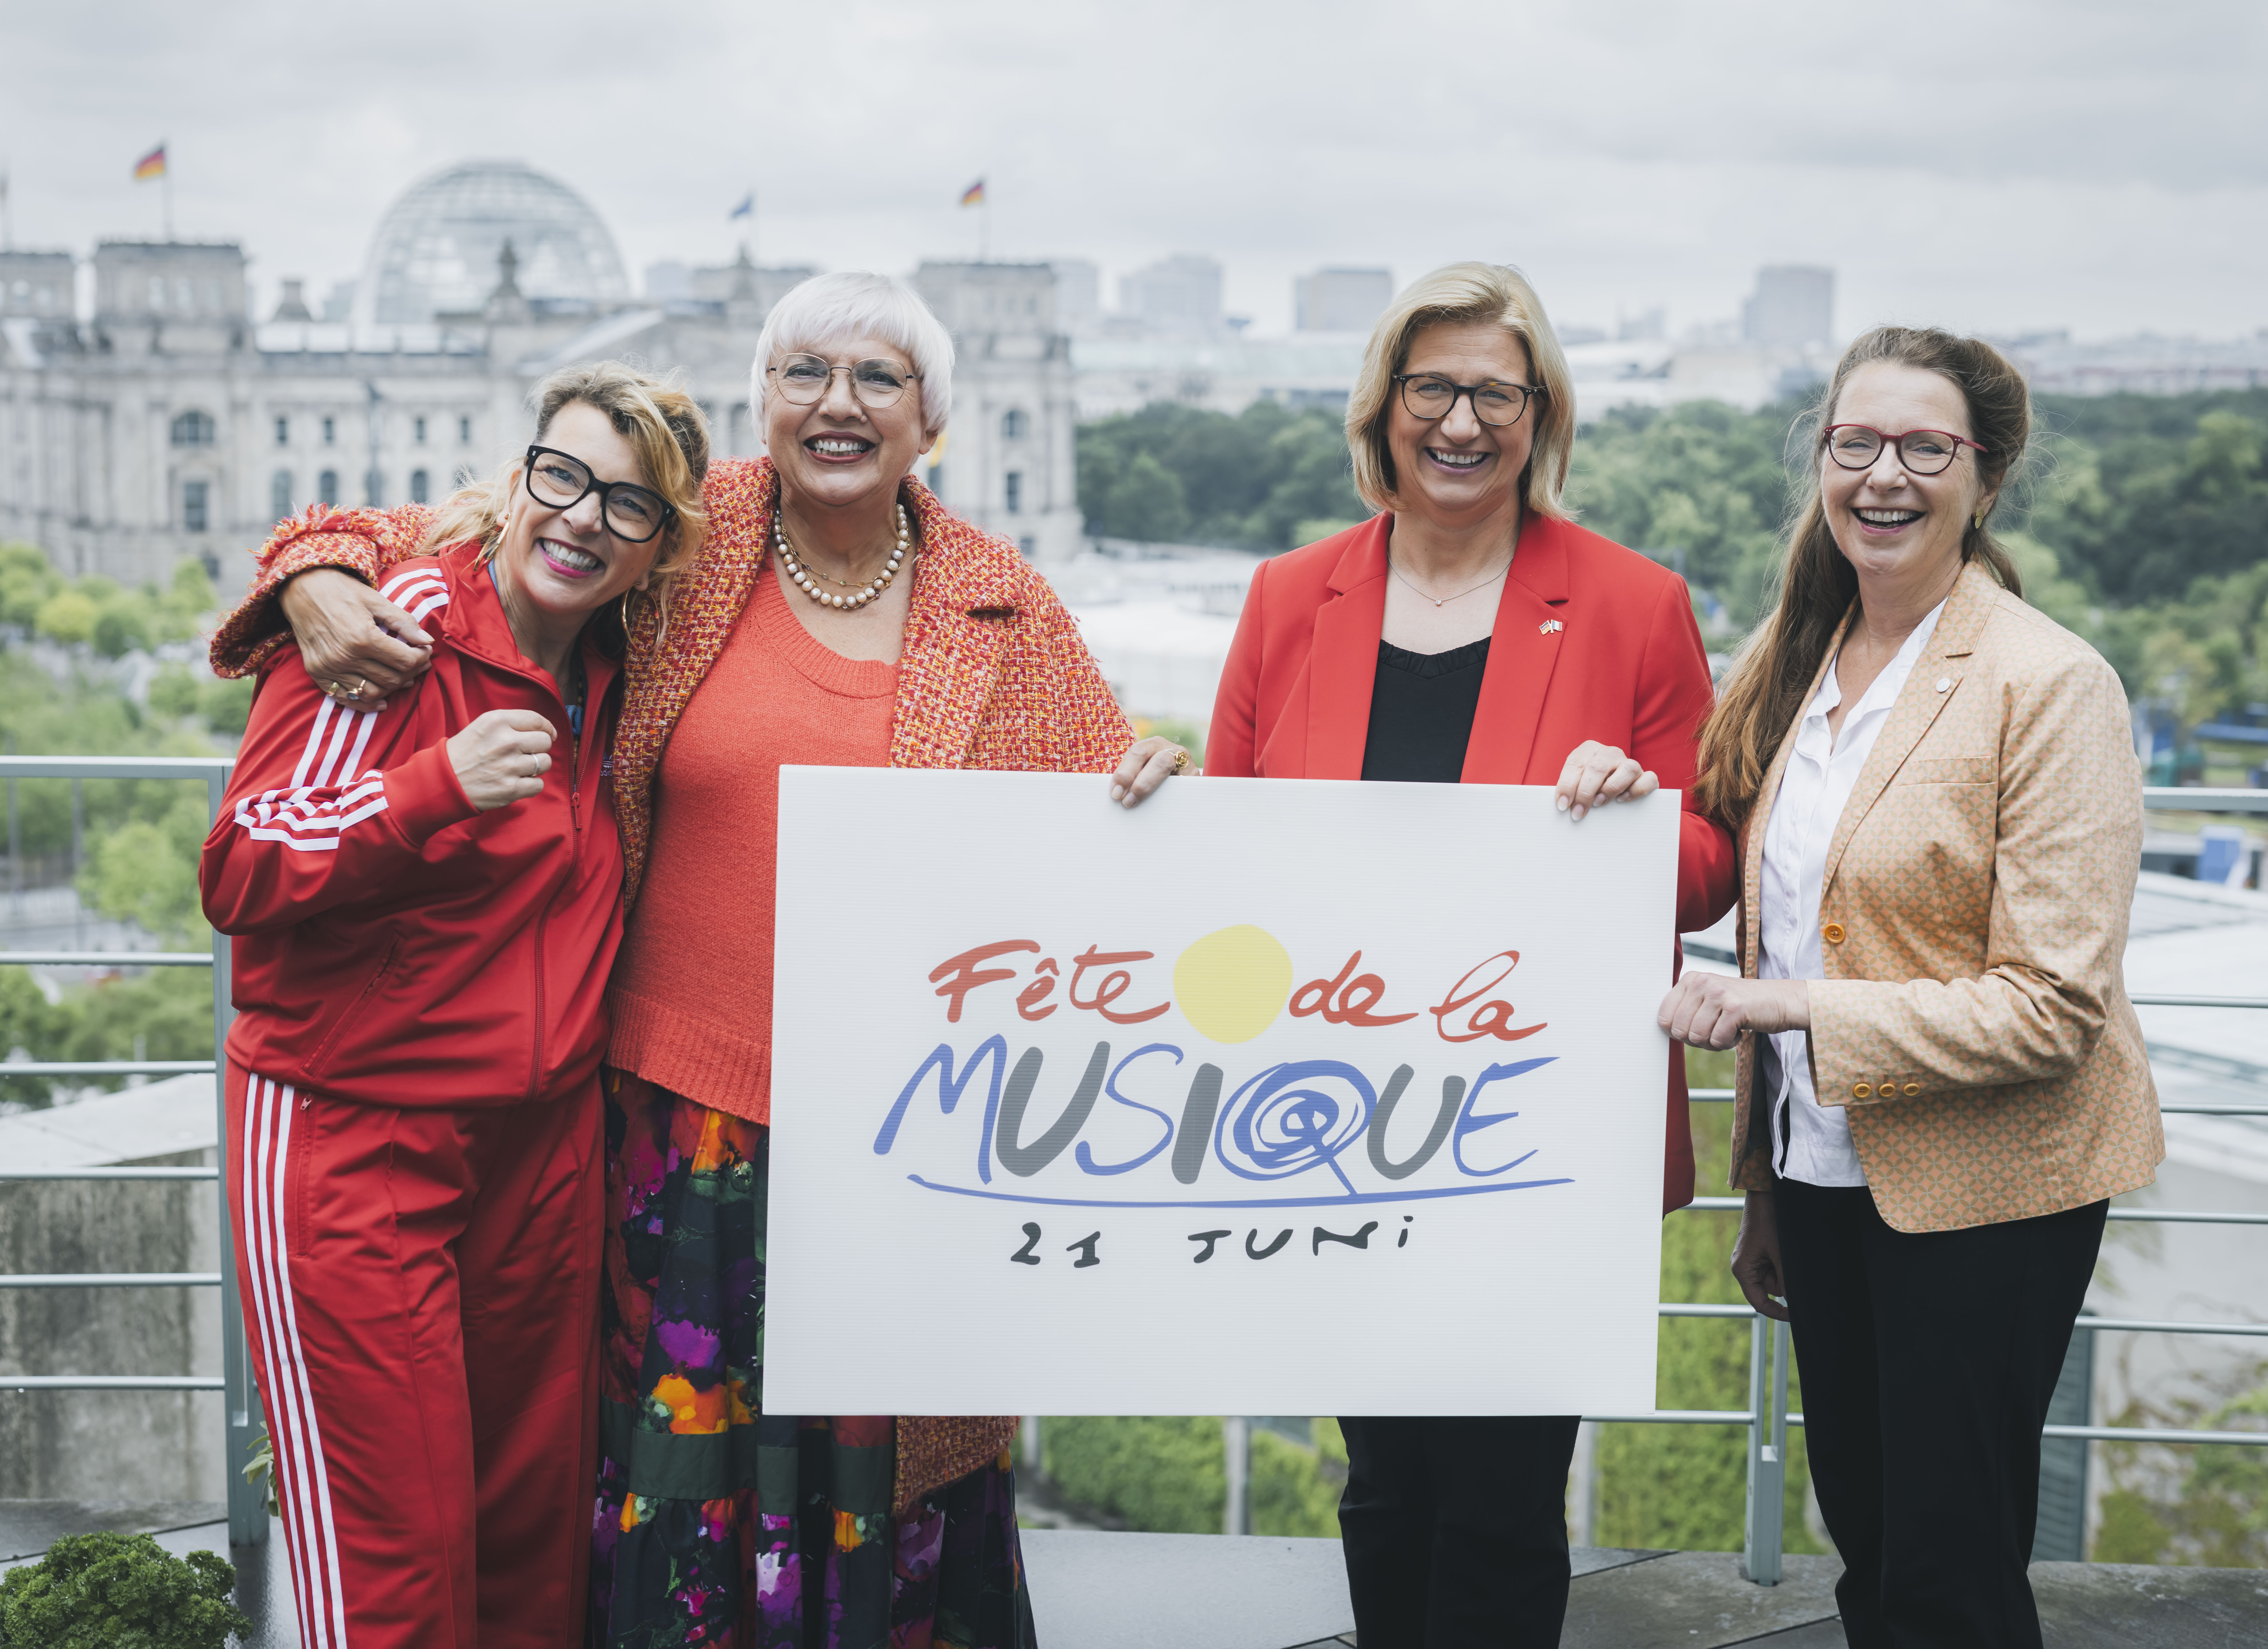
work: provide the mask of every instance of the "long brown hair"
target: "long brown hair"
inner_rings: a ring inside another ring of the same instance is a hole
[[[645,599],[666,615],[671,580],[688,565],[703,544],[709,522],[700,493],[710,460],[710,438],[702,409],[674,379],[653,376],[618,360],[556,371],[539,385],[533,398],[537,416],[534,440],[541,443],[558,413],[570,404],[587,404],[608,416],[614,429],[630,441],[651,487],[675,511],[649,573],[650,587],[643,597],[632,591],[624,604]],[[495,554],[500,526],[512,500],[522,461],[516,457],[483,481],[463,487],[440,505],[424,541],[427,550],[474,539],[482,541],[484,556]]]
[[[1964,527],[1962,559],[1980,561],[2011,593],[2021,594],[2019,571],[1989,529],[1990,516],[2023,463],[2031,430],[2031,404],[2027,383],[2014,365],[1988,343],[1935,328],[1881,327],[1856,339],[1839,360],[1825,395],[1791,431],[1790,451],[1808,453],[1808,466],[1784,540],[1783,559],[1773,583],[1778,600],[1740,648],[1700,733],[1697,798],[1705,808],[1737,828],[1756,800],[1767,769],[1800,712],[1832,639],[1858,594],[1857,575],[1835,541],[1820,495],[1820,468],[1827,427],[1850,376],[1861,366],[1883,361],[1938,372],[1962,394],[1973,438],[1987,450],[1974,454],[1984,493],[1992,496],[1983,521]]]

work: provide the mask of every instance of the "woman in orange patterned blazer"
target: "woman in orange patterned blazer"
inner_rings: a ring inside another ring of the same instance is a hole
[[[626,687],[611,763],[630,917],[608,998],[607,1272],[590,1642],[602,1645],[695,1641],[734,1649],[790,1644],[841,1649],[948,1642],[972,1649],[1020,1649],[1033,1641],[1006,1450],[1015,1417],[800,1417],[763,1413],[760,1381],[777,777],[783,763],[1112,772],[1112,799],[1134,806],[1187,759],[1169,740],[1135,740],[1065,609],[1013,548],[954,518],[908,473],[943,429],[950,402],[952,340],[909,287],[881,276],[840,274],[806,283],[776,306],[758,342],[751,385],[770,458],[712,461],[703,492],[711,523],[702,555],[660,598],[629,608]],[[370,585],[422,540],[430,512],[314,512],[277,533],[250,597],[214,643],[216,668],[240,671],[273,647],[277,596],[317,680],[367,710],[425,666],[424,633]],[[812,875],[886,874],[890,867],[817,865]],[[907,1357],[949,1355],[949,1348],[908,1345]]]
[[[2029,437],[2029,395],[2017,370],[1987,345],[1939,331],[1883,328],[1856,341],[1837,368],[1815,438],[1815,485],[1788,544],[1780,601],[1742,652],[1702,737],[1702,799],[1743,832],[1742,978],[1688,975],[1662,1005],[1664,1028],[1696,1047],[1739,1047],[1733,1174],[1748,1196],[1732,1269],[1756,1310],[1790,1321],[1802,1372],[1809,1461],[1822,1515],[1846,1567],[1837,1596],[1852,1649],[2039,1645],[2041,1634],[2028,1582],[2043,1422],[2098,1251],[2110,1196],[2150,1183],[2164,1152],[2155,1093],[2121,969],[2142,831],[2139,784],[2122,686],[2095,651],[2023,603],[2015,571],[1984,525]]]

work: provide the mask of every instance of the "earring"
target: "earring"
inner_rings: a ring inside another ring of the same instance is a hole
[[[1973,525],[1975,528],[1981,530],[1985,512],[1981,509],[1975,512],[1973,519]]]

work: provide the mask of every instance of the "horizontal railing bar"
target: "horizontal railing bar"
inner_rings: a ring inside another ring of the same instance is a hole
[[[146,1181],[216,1181],[218,1177],[217,1167],[105,1167],[47,1169],[0,1169],[0,1182]]]
[[[2148,1428],[2081,1426],[2051,1424],[2043,1428],[2043,1436],[2100,1441],[2169,1445],[2228,1444],[2268,1447],[2268,1432],[2255,1432],[2167,1430]]]
[[[2208,1103],[2161,1104],[2160,1110],[2164,1114],[2231,1115],[2268,1115],[2268,1105],[2228,1105]],[[1688,1098],[1696,1102],[1730,1102],[1734,1097],[1734,1090],[1728,1088],[1690,1089]],[[0,1071],[4,1071],[8,1067],[0,1066]]]
[[[98,1076],[145,1074],[151,1075],[209,1074],[216,1071],[216,1062],[210,1060],[165,1061],[0,1062],[0,1076],[57,1076],[77,1075]]]
[[[66,1287],[218,1286],[222,1278],[217,1272],[182,1272],[175,1273],[102,1273],[0,1275],[0,1289],[63,1288]]]
[[[2145,787],[2144,803],[2146,809],[2192,812],[2268,813],[2268,790],[2237,788]]]
[[[214,965],[211,953],[48,951],[29,952],[0,952],[0,966],[79,966],[109,968],[158,966],[209,967]]]
[[[2113,1206],[2109,1211],[2109,1219],[2165,1223],[2253,1225],[2268,1224],[2268,1211],[2209,1211],[2137,1209]],[[1744,1197],[1696,1197],[1684,1207],[1689,1211],[1738,1211],[1744,1206]]]
[[[217,1391],[225,1389],[225,1380],[219,1376],[99,1376],[58,1375],[33,1376],[0,1374],[0,1390],[99,1390]]]
[[[2146,1320],[2110,1319],[2082,1316],[2075,1321],[2075,1329],[2099,1331],[2148,1332],[2268,1336],[2268,1323],[2225,1323]]]
[[[145,778],[207,778],[227,776],[233,765],[232,758],[193,758],[8,755],[0,757],[0,777]]]
[[[1754,1418],[1748,1410],[1660,1410],[1628,1414],[1587,1414],[1580,1417],[1588,1422],[1620,1424],[1723,1424],[1747,1426]],[[1790,1416],[1791,1424],[1796,1423],[1795,1417]]]
[[[2268,1009],[2268,997],[2250,997],[2208,995],[2154,994],[2130,995],[2129,1001],[2135,1006],[2146,1005],[2254,1009]]]
[[[1666,1316],[1719,1318],[1749,1318],[1757,1314],[1747,1305],[1659,1302],[1658,1315]]]

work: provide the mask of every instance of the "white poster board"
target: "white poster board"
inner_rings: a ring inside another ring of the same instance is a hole
[[[1678,797],[1668,791],[1572,821],[1539,787],[1179,779],[1130,813],[1110,805],[1101,777],[788,767],[781,776],[764,1380],[766,1408],[784,1413],[1562,1414],[1653,1408],[1667,1041],[1653,1021],[1673,957]]]

